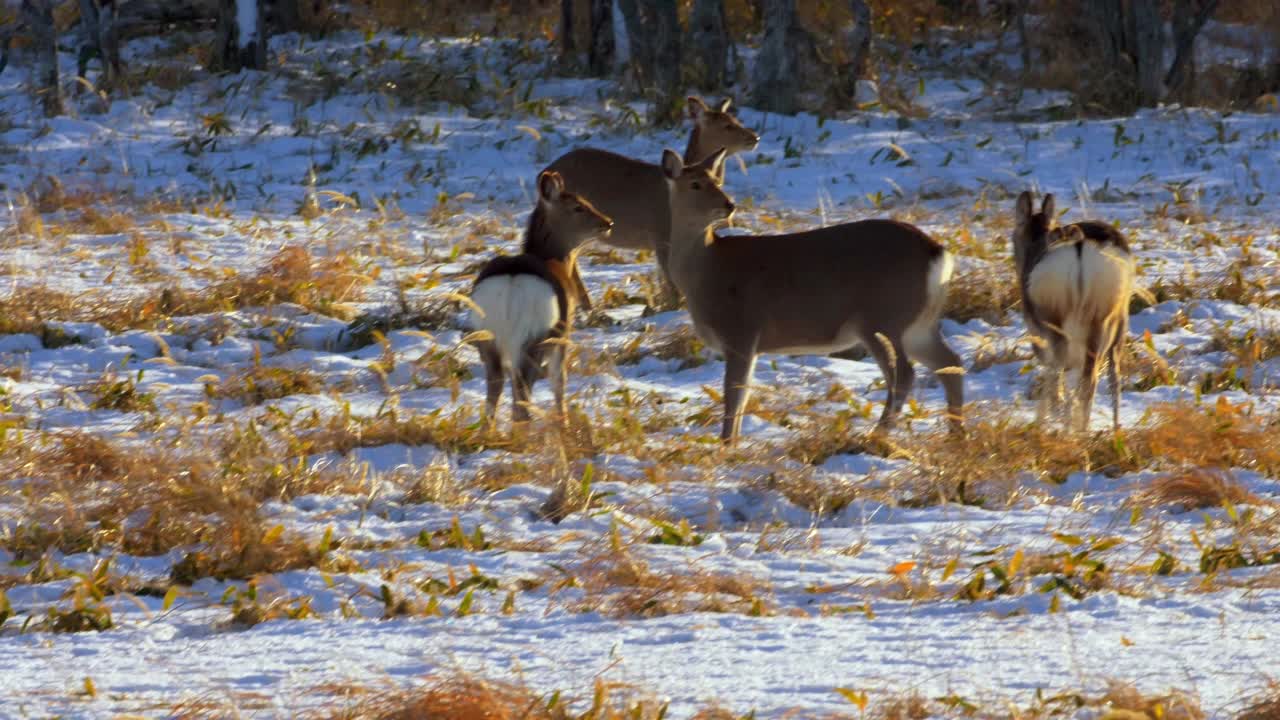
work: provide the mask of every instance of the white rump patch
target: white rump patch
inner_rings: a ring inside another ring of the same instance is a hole
[[[1027,282],[1027,291],[1032,303],[1044,313],[1064,318],[1061,331],[1067,338],[1068,358],[1063,358],[1066,370],[1078,368],[1083,364],[1086,343],[1092,326],[1104,320],[1120,308],[1130,295],[1133,273],[1131,256],[1120,248],[1086,240],[1078,250],[1076,242],[1052,247],[1030,273]]]
[[[484,314],[473,314],[475,330],[488,330],[493,336],[505,368],[509,369],[528,344],[545,339],[560,320],[560,308],[554,288],[542,278],[528,274],[506,275],[489,276],[474,287],[471,298]]]

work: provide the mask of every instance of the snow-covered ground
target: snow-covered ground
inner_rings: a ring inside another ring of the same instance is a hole
[[[0,627],[0,717],[164,716],[186,699],[263,718],[342,707],[324,688],[402,684],[458,668],[582,696],[597,676],[634,683],[669,699],[675,718],[712,703],[770,718],[857,712],[841,688],[870,692],[872,703],[909,693],[1031,703],[1037,691],[1098,690],[1114,679],[1157,694],[1173,687],[1197,695],[1209,717],[1228,717],[1280,671],[1279,459],[1244,450],[1228,481],[1249,497],[1197,511],[1134,499],[1181,463],[1175,432],[1131,465],[1009,468],[999,456],[1032,433],[1022,326],[1014,310],[943,325],[964,360],[976,450],[945,446],[938,383],[922,376],[904,429],[855,453],[884,395],[874,363],[807,357],[765,357],[756,374],[761,400],[738,449],[718,449],[720,359],[651,352],[689,322],[683,311],[646,315],[640,302],[652,261],[598,248],[583,258],[588,288],[608,309],[574,334],[579,356],[569,379],[578,435],[562,449],[550,433],[512,448],[467,433],[483,401],[483,373],[457,316],[388,331],[383,344],[347,325],[354,316],[389,316],[466,290],[478,261],[515,248],[538,170],[568,148],[587,143],[656,162],[664,147],[683,148],[683,131],[638,128],[644,107],[619,99],[611,83],[552,76],[540,46],[347,34],[322,41],[278,39],[284,70],[212,78],[192,69],[183,38],[134,40],[125,51],[139,73],[147,57],[163,58],[127,99],[77,98],[74,117],[39,118],[20,63],[0,74],[0,276],[10,301],[44,291],[76,298],[70,310],[51,299],[41,317],[52,331],[1,334],[0,583],[13,614]],[[922,77],[918,119],[873,107],[843,121],[739,111],[762,142],[726,180],[747,228],[765,231],[887,215],[918,223],[959,253],[958,281],[1007,287],[1013,199],[1024,188],[1056,193],[1066,221],[1095,217],[1115,221],[1135,242],[1142,283],[1159,301],[1131,318],[1139,369],[1127,377],[1121,417],[1129,443],[1178,411],[1231,428],[1278,434],[1280,115],[1163,108],[1115,119],[1045,120],[1067,97],[998,91],[935,71]],[[96,522],[129,480],[87,464],[49,475],[40,463],[75,430],[104,438],[123,452],[220,455],[226,437],[262,436],[263,452],[312,479],[303,492],[270,492],[257,511],[266,546],[289,537],[316,549],[317,561],[249,581],[181,571],[199,542],[130,555],[114,539],[30,556],[31,537],[82,521],[112,539],[159,520],[143,505],[114,527]],[[94,307],[151,299],[201,293],[287,262],[298,245],[306,262],[352,277],[322,303],[215,307],[161,322],[84,322]],[[439,423],[439,443],[353,442],[350,452],[288,445],[314,431],[394,414]],[[229,390],[257,366],[305,371],[312,384],[259,402]],[[49,612],[109,608],[111,628],[55,634]],[[811,459],[794,448],[839,426],[850,442]],[[1109,435],[1109,405],[1101,388],[1091,447],[1129,449]],[[1236,545],[1254,566],[1208,571],[1208,550]],[[926,483],[944,484],[961,456],[973,484],[941,501]],[[248,604],[270,618],[251,626],[232,617]],[[558,524],[546,517],[565,491],[572,511]],[[108,387],[147,402],[100,402]],[[110,582],[93,579],[104,557]]]

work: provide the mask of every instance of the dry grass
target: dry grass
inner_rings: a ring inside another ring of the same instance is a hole
[[[757,484],[764,489],[779,492],[795,505],[819,516],[837,513],[853,502],[870,494],[865,484],[853,482],[843,475],[828,474],[820,475],[810,468],[793,471],[780,469],[763,476]]]
[[[1172,689],[1162,694],[1154,695],[1145,694],[1129,683],[1112,682],[1106,692],[1096,703],[1110,709],[1105,717],[1114,720],[1202,720],[1207,716],[1200,706],[1198,699],[1186,692]]]
[[[230,277],[198,291],[165,288],[135,299],[118,300],[101,293],[73,295],[41,286],[25,287],[6,297],[0,297],[0,334],[28,333],[40,336],[48,348],[75,341],[48,324],[56,321],[93,322],[115,332],[133,329],[154,329],[162,327],[174,316],[221,312],[242,308],[294,303],[316,312],[342,317],[352,314],[344,304],[359,299],[372,278],[359,272],[355,259],[342,254],[326,258],[314,258],[304,247],[289,246],[279,252],[259,271],[247,275]]]
[[[543,579],[551,585],[553,597],[558,590],[569,587],[581,588],[585,595],[574,601],[574,609],[584,612],[600,612],[612,617],[654,617],[693,612],[738,613],[756,616],[774,613],[771,601],[766,597],[772,590],[767,581],[747,574],[717,574],[692,568],[687,572],[655,571],[645,562],[632,556],[615,535],[609,551],[598,554],[562,571],[552,569]]]
[[[993,325],[1004,325],[1010,321],[1010,311],[1017,307],[1020,300],[1018,287],[1012,274],[1002,268],[997,271],[984,272],[972,271],[957,274],[948,285],[944,316],[960,322],[966,322],[973,319],[981,319]]]
[[[463,673],[431,675],[413,689],[374,693],[361,689],[342,688],[338,694],[345,696],[347,708],[313,717],[329,720],[419,720],[436,718],[451,720],[659,720],[666,715],[666,705],[645,695],[629,685],[597,679],[589,692],[578,697],[559,693],[539,693],[520,682],[487,680]]]
[[[32,560],[52,547],[67,552],[110,549],[141,556],[160,555],[180,546],[201,545],[174,569],[175,579],[191,580],[209,574],[230,578],[317,564],[331,548],[320,551],[300,539],[284,536],[283,529],[266,525],[259,508],[268,499],[287,499],[304,493],[362,492],[360,476],[313,468],[302,462],[278,462],[278,453],[251,427],[173,449],[160,446],[140,447],[84,433],[67,433],[45,437],[42,447],[8,447],[0,461],[6,475],[24,478],[19,491],[29,502],[22,531],[0,539],[0,544],[17,555]]]
[[[955,502],[993,507],[1008,503],[1033,487],[1026,480],[1061,483],[1073,472],[1098,472],[1116,476],[1143,469],[1232,468],[1252,470],[1274,478],[1280,475],[1280,439],[1275,418],[1259,416],[1223,400],[1213,406],[1168,404],[1152,407],[1144,421],[1114,436],[1108,431],[1084,435],[1064,434],[1035,425],[1014,424],[1003,411],[992,415],[973,414],[967,422],[964,438],[949,437],[943,430],[897,449],[898,454],[914,461],[911,466],[886,478],[903,496],[903,502],[910,505]]]
[[[311,370],[284,367],[256,365],[251,368],[227,378],[218,384],[209,386],[208,394],[212,397],[236,400],[247,405],[254,405],[298,394],[318,394],[323,392],[325,386],[322,378]]]
[[[1236,716],[1235,720],[1280,720],[1280,682],[1272,680],[1268,683],[1266,688],[1245,700],[1249,704]]]
[[[1226,503],[1233,505],[1257,505],[1264,504],[1263,500],[1246,489],[1229,472],[1200,468],[1194,468],[1186,471],[1161,476],[1148,483],[1129,500],[1131,504],[1145,507],[1171,505],[1177,506],[1184,512],[1197,509],[1221,507]]]
[[[403,419],[393,411],[372,419],[351,416],[334,418],[324,427],[305,433],[299,438],[309,452],[317,453],[332,452],[347,454],[356,448],[396,444],[411,446],[434,445],[443,450],[456,453],[473,453],[488,448],[511,447],[512,439],[480,424],[471,413],[462,407],[450,414],[445,414],[442,409],[426,414],[413,415]]]
[[[707,362],[708,356],[704,345],[689,326],[682,326],[675,329],[656,333],[649,329],[639,335],[617,351],[607,354],[614,364],[619,365],[635,364],[646,358],[652,358],[663,361],[678,360],[677,371],[697,367]]]

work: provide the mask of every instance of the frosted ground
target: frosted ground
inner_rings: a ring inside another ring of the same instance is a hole
[[[644,311],[651,261],[598,248],[584,254],[583,274],[601,309],[576,335],[573,438],[557,443],[553,431],[516,443],[470,430],[483,399],[481,370],[449,293],[465,291],[479,261],[516,247],[538,169],[567,149],[585,143],[656,161],[664,147],[684,148],[685,130],[636,130],[637,112],[608,82],[554,77],[536,46],[348,34],[321,42],[282,38],[283,71],[211,78],[193,70],[182,38],[131,41],[124,56],[158,68],[108,107],[86,92],[72,117],[43,120],[24,91],[25,67],[0,74],[0,173],[5,296],[50,299],[38,330],[0,335],[4,475],[0,503],[0,583],[13,613],[0,627],[0,717],[166,716],[181,705],[262,718],[334,710],[355,702],[343,688],[383,689],[461,670],[584,698],[597,677],[635,685],[668,700],[675,718],[712,704],[769,718],[860,712],[847,696],[951,698],[1001,713],[1062,691],[1096,697],[1114,680],[1157,696],[1173,688],[1196,698],[1210,717],[1230,717],[1280,673],[1276,449],[1238,452],[1220,475],[1235,501],[1191,511],[1141,492],[1191,464],[1176,439],[1208,423],[1226,438],[1275,436],[1277,430],[1280,114],[1162,108],[1119,119],[1077,119],[1062,94],[1014,91],[965,76],[964,61],[909,83],[912,108],[872,106],[842,121],[739,112],[762,142],[727,179],[746,228],[764,231],[886,215],[917,222],[960,254],[957,283],[981,295],[1012,282],[1007,246],[1014,195],[1027,187],[1055,193],[1067,219],[1113,220],[1135,241],[1142,283],[1158,297],[1131,318],[1135,360],[1122,402],[1123,440],[1112,439],[1101,393],[1089,458],[1013,470],[997,456],[1034,440],[1023,328],[1007,302],[945,322],[945,335],[964,358],[974,434],[967,456],[940,432],[941,389],[923,371],[904,427],[883,444],[863,439],[884,395],[873,362],[767,357],[756,374],[760,400],[737,450],[717,448],[721,361],[688,345],[684,313]],[[77,466],[60,482],[39,473],[45,457],[88,435],[138,457],[224,452],[226,438],[251,436],[306,492],[278,491],[255,508],[259,544],[310,547],[313,560],[251,578],[190,561],[221,533],[150,553],[123,551],[118,538],[161,521],[144,502],[114,525],[101,520],[127,493],[99,466]],[[330,283],[325,301],[205,309],[153,322],[105,322],[92,309],[202,292],[273,271]],[[308,382],[257,395],[236,390],[266,367]],[[417,417],[429,431],[408,445],[360,431]],[[108,630],[55,633],[56,619],[77,609],[112,620]],[[76,524],[90,540],[35,542]],[[322,428],[347,442],[298,445]],[[1234,549],[1242,563],[1213,564],[1214,550]],[[1127,459],[1143,437],[1150,457]]]

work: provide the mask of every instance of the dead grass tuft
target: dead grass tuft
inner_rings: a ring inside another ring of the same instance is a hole
[[[947,286],[947,297],[943,315],[959,322],[980,319],[993,325],[1006,325],[1010,319],[1010,311],[1016,307],[1020,301],[1018,287],[1005,272],[975,272],[959,273]]]
[[[1064,434],[1032,424],[1015,424],[1003,411],[992,415],[971,414],[964,438],[953,438],[941,431],[898,450],[914,464],[886,478],[910,505],[955,502],[991,506],[1010,502],[1029,489],[1026,480],[1061,483],[1073,472],[1097,472],[1115,476],[1144,469],[1227,468],[1249,469],[1274,478],[1280,473],[1280,433],[1276,432],[1276,419],[1252,414],[1246,406],[1235,406],[1223,399],[1211,407],[1188,403],[1154,406],[1141,423],[1114,436],[1107,430],[1086,435]]]
[[[342,695],[359,698],[343,710],[322,716],[327,720],[417,720],[428,718],[455,720],[659,720],[666,715],[666,704],[649,698],[631,686],[597,678],[588,696],[576,697],[558,692],[551,694],[538,693],[518,682],[485,680],[465,673],[431,676],[415,688],[372,695],[366,691],[354,692],[345,688]]]
[[[1165,475],[1155,479],[1130,499],[1130,503],[1139,506],[1177,505],[1185,512],[1197,509],[1221,507],[1226,503],[1233,505],[1257,505],[1265,503],[1262,499],[1246,490],[1229,472],[1200,468],[1194,468],[1186,471]]]
[[[1139,720],[1143,719],[1160,720],[1203,720],[1206,716],[1195,697],[1182,691],[1172,689],[1161,695],[1146,695],[1129,683],[1112,682],[1098,703],[1110,709],[1106,717],[1115,720]]]
[[[737,613],[755,616],[773,614],[772,602],[766,597],[773,590],[765,580],[746,574],[718,574],[693,568],[688,572],[655,571],[645,562],[632,556],[615,534],[610,551],[590,557],[576,566],[553,571],[544,579],[551,584],[552,593],[568,587],[581,588],[585,595],[574,602],[575,609],[584,612],[595,611],[614,617],[654,617],[693,612]]]
[[[704,345],[690,326],[683,326],[675,329],[659,332],[655,332],[650,328],[637,336],[616,352],[608,354],[614,365],[626,365],[639,363],[646,358],[652,358],[663,361],[678,360],[678,371],[700,366],[707,362],[708,356]]]
[[[247,405],[254,405],[299,394],[318,394],[323,392],[325,386],[321,377],[310,370],[295,368],[271,366],[265,366],[258,364],[247,370],[227,378],[217,385],[211,385],[208,392],[211,397],[236,400]]]
[[[1280,682],[1272,680],[1268,684],[1266,688],[1245,701],[1249,704],[1236,716],[1235,720],[1280,720]]]
[[[210,313],[292,302],[314,312],[341,317],[352,315],[346,303],[359,299],[372,278],[359,272],[355,259],[344,254],[318,259],[300,246],[290,246],[275,255],[264,268],[255,273],[227,278],[198,291],[189,291],[172,287],[160,289],[149,295],[125,300],[114,299],[103,293],[72,295],[40,286],[24,287],[7,297],[0,298],[0,334],[27,333],[37,335],[50,348],[76,341],[49,323],[60,321],[97,323],[114,332],[132,329],[156,329],[174,316]]]
[[[81,432],[44,436],[43,445],[12,448],[0,458],[0,467],[7,476],[23,478],[22,495],[31,499],[22,531],[0,539],[0,544],[31,559],[51,548],[74,552],[109,548],[134,555],[155,556],[179,547],[198,545],[174,574],[186,581],[209,574],[225,577],[247,577],[257,573],[314,565],[325,559],[330,547],[319,550],[298,539],[284,537],[282,527],[268,527],[259,512],[263,501],[290,498],[303,493],[362,492],[363,476],[277,459],[280,455],[252,424],[224,435],[176,447],[142,447]]]

